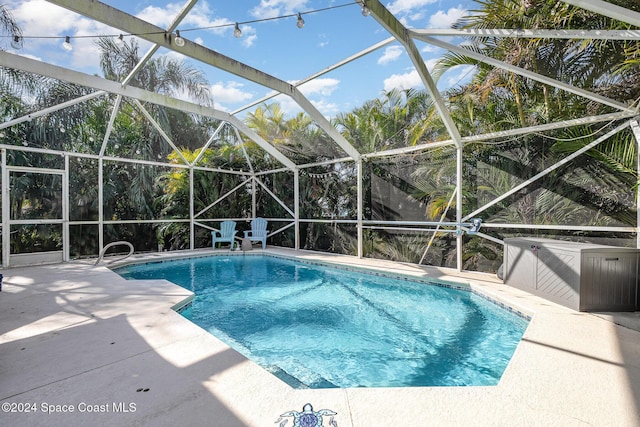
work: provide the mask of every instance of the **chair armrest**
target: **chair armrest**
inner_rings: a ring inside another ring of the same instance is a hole
[[[248,238],[250,233],[252,232],[249,230],[245,230],[244,233],[244,238]]]

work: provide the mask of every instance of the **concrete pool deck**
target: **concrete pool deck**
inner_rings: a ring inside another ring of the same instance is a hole
[[[285,419],[293,426],[293,417],[279,419],[281,414],[291,411],[302,412],[303,404],[312,403],[314,411],[331,409],[338,427],[427,426],[640,426],[640,313],[579,313],[507,286],[491,276],[343,256],[282,249],[266,249],[268,253],[382,269],[407,274],[471,283],[475,290],[534,316],[499,384],[491,387],[426,387],[404,388],[295,390],[171,310],[191,295],[189,291],[165,281],[126,281],[103,265],[95,267],[88,261],[5,270],[0,302],[0,424],[20,426],[77,426],[91,424],[103,426],[280,426]],[[182,253],[137,255],[134,260],[156,260],[165,257],[212,254],[211,250]],[[330,417],[325,416],[323,425],[329,425]]]

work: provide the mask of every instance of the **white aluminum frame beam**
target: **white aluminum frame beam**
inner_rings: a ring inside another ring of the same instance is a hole
[[[630,128],[635,139],[636,143],[636,163],[637,161],[636,168],[637,176],[640,177],[640,126],[638,123],[637,119],[629,121]],[[640,205],[640,186],[636,191],[636,208],[637,212],[636,223],[636,247],[640,247],[640,233],[637,232],[640,228],[640,209],[638,209],[638,205]]]
[[[279,197],[275,194],[259,179],[254,177],[253,181],[261,186],[271,197],[287,211],[292,218],[295,218],[295,214]]]
[[[182,160],[184,164],[188,165],[189,163],[180,150],[175,145],[171,139],[157,122],[142,104],[139,100],[135,99],[134,101],[135,105],[139,108],[143,115],[152,125],[165,141],[178,155]]]
[[[218,197],[218,199],[213,202],[206,207],[201,210],[192,217],[195,219],[200,216],[214,206],[235,192],[242,187],[248,184],[246,183],[248,182],[242,182],[233,188],[223,195]],[[193,182],[193,177],[191,177],[191,182]],[[193,197],[191,197],[191,200],[193,200]],[[189,170],[193,171],[193,169]]]
[[[208,139],[206,143],[203,146],[201,150],[194,160],[190,165],[195,166],[205,154],[205,150],[208,149],[215,139],[215,138],[226,125],[227,125],[226,122],[221,122],[215,130]]]
[[[145,54],[135,66],[129,74],[122,82],[123,86],[126,86],[145,64],[150,60],[160,47],[160,45],[154,44]],[[197,4],[199,0],[189,0],[178,14],[174,18],[171,23],[166,30],[169,33],[173,32],[179,24],[186,16],[193,7]]]
[[[7,128],[22,123],[26,121],[30,121],[35,118],[40,117],[65,108],[108,94],[104,91],[98,91],[90,94],[86,95],[58,104],[54,106],[45,108],[36,112],[28,114],[24,116],[15,119],[0,123],[0,129]]]
[[[293,86],[298,87],[316,78],[343,66],[378,49],[396,41],[395,37],[391,37],[369,47],[326,68],[306,78],[295,82]],[[236,114],[260,104],[279,95],[279,93],[275,93],[266,96],[242,107],[232,112],[231,114]]]
[[[531,184],[556,169],[566,164],[575,158],[608,139],[629,126],[628,121],[618,126],[580,149],[565,157],[561,160],[528,179],[490,202],[479,208],[462,218],[463,222],[477,215],[481,212],[494,205]]]
[[[109,139],[112,132],[115,121],[117,117],[117,112],[119,111],[120,105],[122,101],[122,95],[117,95],[112,108],[109,120],[103,139],[101,146],[100,152],[100,156],[103,156],[106,150]]]
[[[598,40],[640,40],[640,30],[572,30],[524,29],[413,29],[409,30],[418,37],[426,36],[478,37],[515,38],[557,39],[575,39]]]
[[[433,101],[435,108],[442,120],[451,138],[455,143],[457,150],[457,160],[456,185],[458,188],[456,206],[456,216],[457,222],[461,222],[462,214],[462,169],[463,145],[461,136],[442,97],[439,92],[437,86],[411,36],[407,28],[377,0],[370,0],[365,4],[371,11],[372,16],[403,45],[415,68]],[[457,265],[459,272],[462,267],[462,235],[458,232],[457,239]]]
[[[123,80],[121,85],[126,86],[130,81],[138,72],[151,58],[160,47],[156,44],[151,47]],[[111,112],[109,123],[103,139],[103,143],[100,152],[102,156],[106,150],[106,146],[110,137],[117,114],[119,109],[122,96],[118,96]],[[174,19],[168,28],[168,31],[173,31],[190,10],[194,7],[198,0],[190,0]]]
[[[480,143],[487,140],[506,138],[517,136],[530,133],[538,133],[563,128],[591,124],[600,122],[621,120],[636,116],[637,112],[620,112],[569,120],[508,130],[463,137],[462,140],[465,145],[469,143]],[[369,158],[386,157],[392,155],[399,155],[432,149],[455,144],[452,140],[445,140],[406,147],[373,153],[363,154],[362,158]],[[307,165],[299,165],[300,169]]]
[[[360,154],[337,130],[303,94],[293,85],[231,58],[184,38],[184,46],[178,48],[172,42],[172,34],[163,29],[106,4],[96,1],[58,0],[46,0],[52,3],[105,24],[122,30],[165,48],[179,53],[208,65],[212,66],[289,96],[311,117],[315,120],[319,127],[331,136],[335,143],[339,145],[347,154],[355,159],[359,158]]]
[[[0,66],[17,69],[69,82],[123,96],[171,108],[179,109],[183,111],[228,122],[237,128],[254,141],[262,148],[289,169],[294,169],[296,165],[274,147],[263,139],[236,117],[213,108],[178,99],[130,86],[123,87],[120,83],[108,80],[100,77],[79,72],[54,65],[44,63],[28,58],[6,52],[0,50]]]
[[[458,148],[462,148],[462,143],[460,134],[436,85],[420,53],[412,39],[409,30],[377,0],[370,0],[365,4],[371,12],[371,16],[403,45],[407,53],[434,103],[435,108],[442,120],[451,138],[456,144]]]
[[[487,56],[456,45],[451,44],[429,36],[416,36],[416,37],[425,42],[444,49],[461,54],[501,69],[503,69],[550,86],[555,87],[605,105],[607,105],[622,111],[635,112],[636,110],[624,104],[617,101],[571,85],[543,75],[513,65]]]
[[[615,5],[611,3],[599,0],[560,0],[565,3],[573,5],[608,17],[640,27],[640,13]]]

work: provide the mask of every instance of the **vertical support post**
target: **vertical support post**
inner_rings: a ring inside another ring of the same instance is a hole
[[[300,250],[300,232],[299,221],[300,213],[299,209],[300,205],[300,196],[299,198],[300,191],[299,184],[300,186],[299,173],[299,168],[294,169],[294,226],[295,242],[294,246],[295,250]]]
[[[637,120],[630,120],[630,127],[634,136],[636,141],[637,169],[637,176],[640,177],[640,126]],[[640,205],[640,187],[638,187],[636,194],[637,223],[636,224],[636,247],[640,249],[640,209],[638,208]]]
[[[189,232],[190,240],[190,244],[189,246],[191,250],[195,250],[195,232],[194,211],[195,207],[194,202],[194,168],[192,163],[189,167],[189,181],[190,185],[189,190],[190,199],[189,206],[189,220],[190,228]]]
[[[629,124],[636,142],[636,158],[637,176],[640,177],[640,126],[637,120],[634,119],[629,122]],[[636,208],[637,212],[636,227],[636,248],[640,248],[640,186],[636,191]],[[636,294],[635,309],[638,310],[640,306],[640,286],[636,281]],[[638,263],[636,266],[636,277],[638,277],[639,269]],[[640,263],[640,260],[636,261]]]
[[[462,207],[463,200],[462,198],[463,190],[462,192],[463,178],[462,174],[463,164],[463,148],[460,144],[457,148],[456,171],[456,185],[457,189],[456,200],[456,223],[457,221],[456,230],[456,260],[457,258],[456,267],[458,272],[462,271],[463,263],[463,232],[461,226],[463,216]]]
[[[6,166],[7,158],[7,149],[1,149],[2,185],[2,263],[4,267],[10,267],[10,177]]]
[[[69,156],[66,152],[64,155],[64,173],[62,176],[62,220],[63,218],[62,231],[63,257],[63,261],[68,262],[70,259],[69,237],[70,239],[69,224],[70,211],[69,198],[69,188],[70,176],[69,167],[70,165]]]
[[[356,161],[357,175],[357,254],[358,258],[362,258],[364,256],[363,251],[363,240],[364,236],[363,231],[363,188],[362,184],[363,178],[363,161],[361,157]]]
[[[104,196],[103,192],[104,186],[103,179],[104,181],[103,171],[104,165],[102,156],[100,156],[98,160],[98,208],[99,230],[98,239],[99,237],[99,248],[97,256],[101,254],[104,247]]]
[[[256,191],[257,185],[255,173],[253,173],[251,178],[252,188],[252,218],[256,218],[257,212],[257,196]]]

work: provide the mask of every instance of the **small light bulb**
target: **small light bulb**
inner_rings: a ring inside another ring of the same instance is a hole
[[[183,47],[185,43],[185,40],[181,37],[180,32],[179,30],[176,30],[176,36],[174,40],[175,44],[179,47]]]
[[[66,131],[65,127],[63,126],[62,125],[59,129],[59,130],[61,133],[65,133]]]
[[[115,44],[118,46],[122,46],[124,43],[124,38],[123,34],[120,34],[115,40]]]
[[[369,8],[368,8],[366,4],[366,0],[365,0],[360,1],[360,2],[362,6],[362,12],[361,12],[364,17],[368,17],[369,16],[371,12]]]
[[[73,47],[70,42],[70,37],[68,36],[66,36],[65,41],[62,45],[64,49],[68,51],[72,51],[73,49]]]
[[[301,29],[304,27],[305,23],[304,19],[302,18],[301,13],[298,13],[297,18],[297,24],[296,22],[297,27]]]
[[[21,38],[17,35],[13,37],[13,39],[11,43],[11,47],[16,50],[20,49],[22,46]]]
[[[236,23],[235,26],[234,31],[233,33],[234,37],[239,38],[242,36],[242,32],[239,27],[238,23]]]

